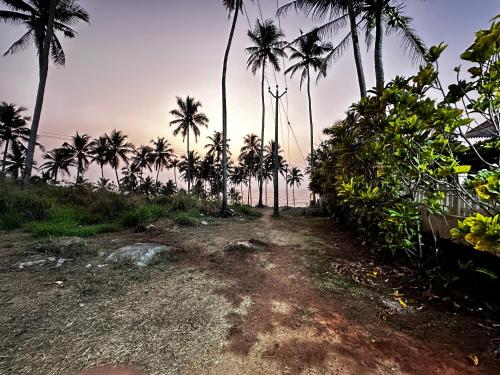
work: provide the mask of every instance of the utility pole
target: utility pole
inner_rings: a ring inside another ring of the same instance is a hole
[[[279,185],[278,180],[279,176],[279,163],[278,150],[279,130],[278,126],[279,120],[279,101],[287,92],[287,88],[280,96],[278,84],[276,87],[276,94],[273,94],[269,86],[269,92],[272,97],[276,99],[275,116],[275,137],[273,153],[273,162],[274,166],[273,171],[274,199],[274,216],[279,216]]]

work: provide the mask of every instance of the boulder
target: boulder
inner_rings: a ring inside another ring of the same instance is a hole
[[[261,247],[252,240],[250,241],[239,241],[231,243],[228,244],[225,249],[228,252],[237,252],[244,253],[257,251],[261,250]]]
[[[86,252],[87,248],[87,244],[85,240],[79,237],[61,237],[42,242],[36,245],[36,250],[43,253],[49,254],[56,255],[63,258],[74,258],[82,255]]]
[[[122,247],[112,252],[106,259],[106,263],[109,263],[123,265],[133,265],[141,267],[149,266],[159,262],[163,259],[176,260],[179,251],[173,247],[161,245],[153,243],[137,243],[123,247]]]

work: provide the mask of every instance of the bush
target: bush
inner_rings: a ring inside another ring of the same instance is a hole
[[[160,218],[161,217],[165,216],[165,210],[162,206],[155,204],[150,204],[132,210],[127,212],[122,216],[120,221],[123,226],[130,227],[137,227],[144,226],[149,223]]]
[[[8,211],[10,212],[3,213],[1,214],[0,219],[0,230],[10,230],[17,229],[21,227],[24,220],[23,216],[20,213],[16,212]]]
[[[200,216],[200,215],[199,211],[195,210],[190,210],[186,212],[179,212],[172,215],[172,219],[173,219],[175,224],[179,226],[183,226],[190,227],[195,226],[198,224],[198,220]]]
[[[244,205],[246,206],[235,206],[232,208],[239,212],[245,217],[248,219],[255,219],[260,218],[263,216],[261,212],[253,209],[249,206]]]

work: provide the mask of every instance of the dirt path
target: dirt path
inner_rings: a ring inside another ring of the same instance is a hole
[[[6,312],[0,319],[0,374],[22,374],[27,370],[44,369],[39,373],[70,374],[79,369],[100,365],[123,364],[142,369],[147,374],[400,374],[499,374],[500,368],[495,360],[492,345],[500,334],[477,317],[438,310],[407,295],[394,297],[397,269],[373,265],[367,249],[356,243],[348,233],[323,219],[285,217],[272,219],[269,210],[265,210],[263,219],[247,222],[231,220],[194,228],[173,228],[168,221],[157,223],[155,232],[138,234],[130,232],[99,237],[92,242],[96,248],[106,250],[135,242],[154,242],[176,246],[184,252],[176,264],[159,266],[147,271],[85,269],[85,264],[98,264],[98,257],[76,260],[64,269],[19,270],[11,265],[27,257],[23,249],[12,246],[0,250],[0,301]],[[251,241],[258,247],[257,251],[224,251],[228,242]],[[53,286],[40,288],[56,278],[64,281],[64,288]],[[478,355],[480,365],[474,366],[468,355]],[[46,348],[47,341],[56,346],[54,350]],[[409,305],[402,308],[399,298]],[[81,322],[90,319],[91,324]]]

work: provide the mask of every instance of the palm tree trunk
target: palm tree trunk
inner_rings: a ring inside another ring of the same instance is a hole
[[[264,59],[262,66],[261,91],[262,116],[261,143],[260,151],[259,156],[259,198],[258,207],[263,207],[262,197],[263,195],[263,177],[264,155],[264,147],[265,125],[265,93],[264,89],[265,85],[265,68],[266,60]]]
[[[228,60],[236,26],[240,7],[240,1],[237,0],[230,33],[224,57],[222,77],[222,86],[223,116],[223,127],[222,131],[223,135],[222,163],[223,173],[223,192],[221,212],[224,216],[228,210],[228,204],[227,199],[228,195],[227,190],[227,181],[228,177],[227,162],[228,161],[227,154],[227,97],[226,80]]]
[[[190,131],[188,126],[187,135],[187,168],[188,190],[188,194],[190,193],[191,181],[191,175],[189,155],[190,143]]]
[[[174,176],[175,184],[177,187],[177,182],[176,171],[176,167],[174,167]]]
[[[2,163],[2,169],[0,177],[5,177],[5,170],[6,166],[5,164],[8,151],[9,141],[9,139],[6,140],[6,141],[3,158]]]
[[[312,102],[310,88],[310,74],[309,65],[307,68],[307,87],[308,101],[309,111],[310,133],[310,166],[311,174],[314,167],[315,158],[314,157],[314,128],[313,123],[312,106]],[[315,195],[313,192],[313,204],[315,204]],[[295,202],[294,205],[295,207]]]
[[[243,205],[244,194],[243,193],[243,182],[240,183],[241,197],[241,205]]]
[[[294,188],[295,184],[292,184],[293,200],[294,209],[296,207],[295,198],[295,190]]]
[[[351,31],[353,46],[356,69],[357,73],[360,92],[361,97],[363,98],[367,96],[366,90],[366,86],[362,61],[360,50],[357,22],[356,21],[356,14],[352,0],[348,2],[348,10],[350,22]]]
[[[115,169],[115,173],[117,182],[118,190],[120,190],[121,186],[120,188],[120,184],[118,174],[118,167],[113,168]]]
[[[103,168],[103,164],[100,165],[101,169],[101,178],[104,182],[104,175]]]
[[[158,166],[157,170],[156,181],[157,184],[159,179],[160,168]]]
[[[34,154],[37,141],[37,135],[43,104],[45,89],[48,75],[49,63],[50,45],[53,37],[55,13],[58,0],[50,0],[48,20],[44,38],[40,53],[39,66],[39,83],[33,119],[27,151],[26,164],[23,181],[23,188],[28,187],[30,182],[34,159]]]
[[[375,54],[374,59],[375,63],[376,83],[377,89],[382,89],[384,86],[384,79],[383,58],[382,54],[383,42],[383,36],[382,13],[382,7],[380,0],[377,8],[375,18],[376,27],[375,46]]]
[[[77,170],[76,183],[77,184],[79,183],[80,175],[81,170],[82,170],[81,160],[78,160]]]
[[[268,204],[268,181],[266,177],[265,186],[265,203],[267,207]]]
[[[289,207],[289,195],[288,182],[288,165],[286,168],[285,182],[286,190],[286,206]]]

